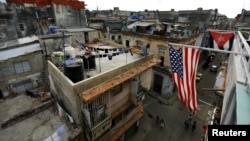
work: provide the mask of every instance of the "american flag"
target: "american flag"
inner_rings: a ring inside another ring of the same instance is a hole
[[[200,54],[200,50],[192,48],[184,47],[181,48],[176,50],[170,44],[170,60],[172,72],[172,76],[173,80],[177,86],[179,99],[180,99],[182,103],[184,103],[191,112],[195,113],[197,109],[196,88],[196,75],[199,58]]]

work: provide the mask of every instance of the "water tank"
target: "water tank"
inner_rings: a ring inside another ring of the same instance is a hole
[[[67,55],[71,57],[69,58],[75,58],[76,54],[75,53],[75,49],[73,47],[69,46],[68,46],[66,47],[65,48],[65,54],[67,57]]]
[[[71,81],[75,83],[83,80],[84,78],[82,66],[81,64],[74,63],[76,64],[72,64],[66,65],[64,67],[64,73]]]
[[[83,55],[85,56],[82,56],[84,69],[96,69],[96,67],[95,56],[93,55],[87,56]]]

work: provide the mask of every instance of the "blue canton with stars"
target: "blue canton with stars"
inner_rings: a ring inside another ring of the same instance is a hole
[[[182,49],[175,50],[171,45],[170,50],[170,57],[171,67],[172,71],[178,73],[181,78],[183,79],[183,64],[182,53]]]

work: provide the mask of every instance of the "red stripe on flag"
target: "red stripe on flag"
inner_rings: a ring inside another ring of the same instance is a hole
[[[227,42],[228,42],[231,37],[234,36],[234,32],[220,32],[210,31],[211,35],[218,46],[219,47],[225,46],[223,45]]]
[[[177,86],[178,90],[178,96],[181,102],[184,103],[185,103],[186,99],[187,99],[183,88],[182,85],[183,85],[183,81],[178,74],[179,73],[172,73],[172,76]]]
[[[178,95],[180,99],[187,107],[191,112],[195,113],[197,109],[197,105],[196,88],[196,75],[198,64],[200,54],[200,50],[198,49],[183,47],[182,50],[182,54],[177,51],[172,48],[170,52],[171,65],[172,69],[172,76],[174,81],[177,86],[178,90]],[[180,59],[177,57],[182,57],[182,65],[179,65],[177,61],[176,60]],[[176,68],[181,67],[184,69],[180,71]],[[174,61],[171,59],[176,59]],[[179,72],[183,72],[183,74],[181,73]]]

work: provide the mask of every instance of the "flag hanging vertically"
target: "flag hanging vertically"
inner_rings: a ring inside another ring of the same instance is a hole
[[[230,51],[232,49],[234,38],[234,32],[232,31],[209,31],[210,39],[210,48],[215,48],[223,50],[227,50],[226,49]]]
[[[177,50],[175,49],[170,45],[170,50],[169,48],[170,54],[170,60],[172,72],[172,77],[177,87],[178,91],[178,96],[182,103],[184,103],[191,112],[195,113],[197,108],[196,85],[196,76],[198,63],[200,55],[200,51],[199,49],[184,47]]]

